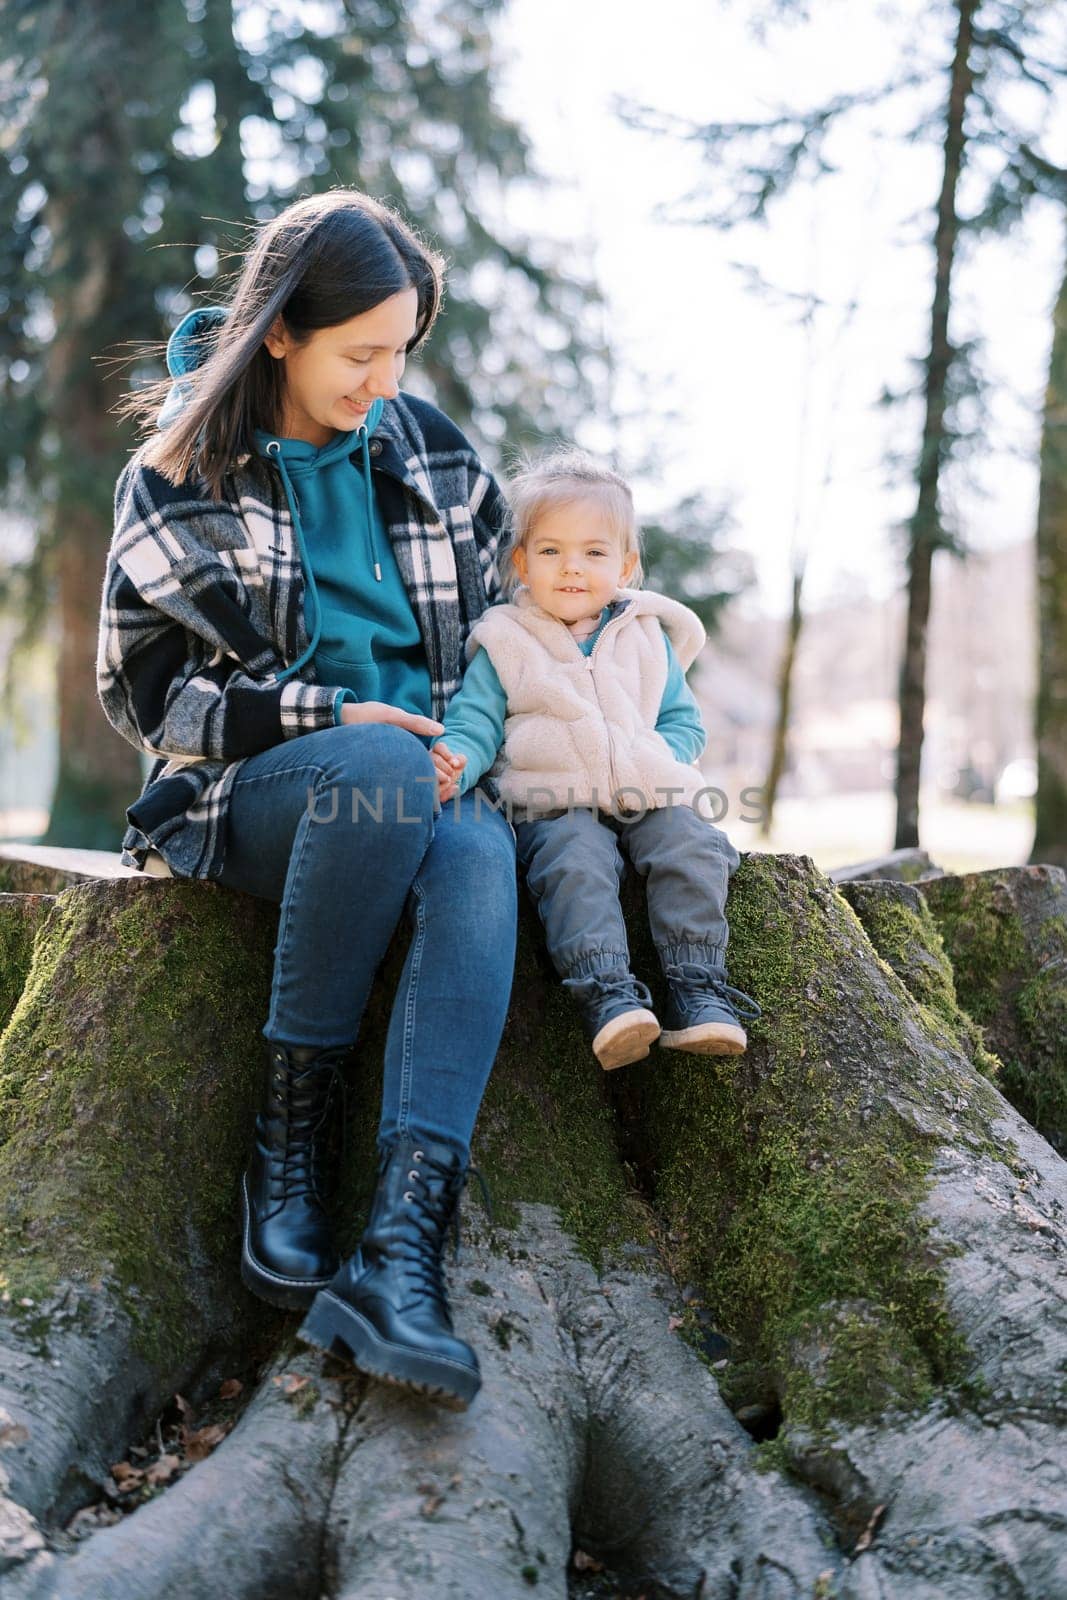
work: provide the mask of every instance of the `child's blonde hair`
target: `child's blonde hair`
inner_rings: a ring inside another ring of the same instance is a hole
[[[596,500],[602,507],[610,533],[618,540],[623,558],[636,554],[637,562],[628,586],[638,588],[643,580],[640,533],[635,516],[632,493],[623,476],[579,449],[559,449],[538,460],[529,460],[509,479],[507,492],[510,508],[509,536],[502,563],[502,579],[506,592],[512,592],[520,583],[513,559],[514,552],[526,546],[543,512],[583,500]]]

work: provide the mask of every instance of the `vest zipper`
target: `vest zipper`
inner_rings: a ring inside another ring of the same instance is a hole
[[[610,629],[622,620],[629,610],[629,605],[617,617],[613,618],[606,624],[588,656],[584,658],[591,676],[590,680],[593,687],[595,696],[604,721],[608,745],[609,773],[612,784],[612,798],[613,808],[619,788],[615,763],[614,746],[609,722],[604,712],[595,676],[595,658],[604,637]]]

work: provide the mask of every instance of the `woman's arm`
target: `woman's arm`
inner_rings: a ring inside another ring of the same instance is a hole
[[[226,505],[208,501],[187,487],[176,487],[134,459],[121,475],[117,488],[115,532],[108,558],[100,620],[97,663],[98,692],[106,717],[119,733],[137,747],[159,755],[228,760],[254,754],[290,738],[335,725],[336,687],[270,679],[285,667],[274,646],[253,627],[242,606],[238,576],[222,564],[206,533],[234,515]]]

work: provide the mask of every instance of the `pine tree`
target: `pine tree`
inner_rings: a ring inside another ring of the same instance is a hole
[[[29,565],[5,578],[32,635],[53,608],[58,617],[60,770],[48,840],[115,848],[124,807],[139,787],[137,759],[110,731],[96,703],[94,670],[97,614],[115,478],[135,438],[109,412],[130,383],[161,375],[159,360],[129,359],[129,349],[160,339],[193,303],[225,298],[225,278],[251,222],[274,214],[299,193],[352,184],[397,204],[452,260],[446,309],[411,386],[420,386],[487,447],[531,430],[567,428],[590,403],[583,320],[592,295],[506,225],[504,201],[509,183],[528,180],[525,138],[495,107],[492,21],[503,0],[461,0],[413,6],[382,0],[326,0],[283,8],[232,0],[196,0],[151,6],[122,0],[5,0],[0,68],[0,280],[5,285],[0,344],[0,396],[6,423],[0,442],[0,496],[32,514],[39,532]]]

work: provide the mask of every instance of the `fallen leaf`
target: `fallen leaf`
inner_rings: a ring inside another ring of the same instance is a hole
[[[146,1476],[148,1483],[153,1486],[158,1486],[169,1482],[180,1469],[181,1465],[179,1457],[171,1454],[165,1454],[160,1457],[147,1469]]]
[[[291,1373],[276,1375],[272,1381],[275,1385],[280,1386],[284,1394],[288,1396],[295,1394],[307,1386],[310,1380],[307,1376],[301,1376]]]
[[[184,1422],[188,1421],[192,1414],[192,1408],[187,1400],[179,1394],[175,1394],[174,1399],[177,1408]]]
[[[604,1565],[589,1554],[580,1549],[576,1549],[573,1554],[572,1563],[576,1570],[598,1573],[604,1570]]]
[[[220,1387],[219,1396],[223,1401],[235,1398],[243,1391],[244,1384],[240,1379],[232,1378],[224,1381]]]
[[[145,1474],[142,1469],[134,1467],[127,1461],[122,1461],[113,1465],[110,1470],[120,1493],[124,1493],[139,1486],[144,1482]]]
[[[668,1320],[668,1331],[676,1331],[684,1325],[684,1317],[676,1314],[670,1314]]]
[[[439,1493],[427,1497],[422,1502],[420,1506],[420,1514],[424,1517],[432,1517],[444,1501],[444,1496]]]
[[[856,1553],[866,1550],[871,1545],[878,1524],[887,1507],[883,1504],[875,1507],[871,1515],[867,1525],[854,1548]]]
[[[6,1421],[0,1424],[0,1447],[22,1444],[29,1440],[31,1431],[22,1424]]]
[[[196,1430],[189,1430],[184,1427],[181,1431],[181,1440],[187,1459],[193,1464],[205,1459],[226,1436],[228,1429],[220,1424],[212,1424]]]

